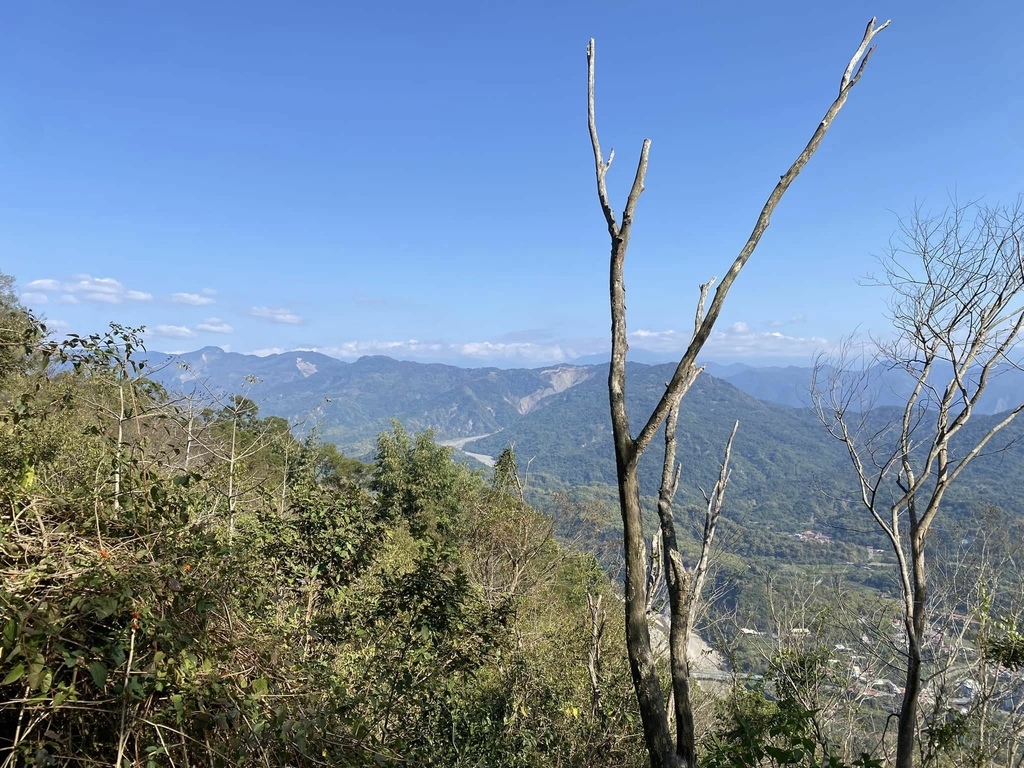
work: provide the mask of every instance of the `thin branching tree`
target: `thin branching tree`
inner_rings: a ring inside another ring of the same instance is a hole
[[[819,358],[812,382],[812,400],[818,416],[833,437],[845,445],[855,473],[859,500],[889,541],[897,561],[905,658],[905,683],[898,719],[896,766],[908,768],[914,764],[930,607],[926,551],[932,527],[951,488],[975,459],[1006,444],[999,439],[1024,408],[1024,399],[981,427],[967,428],[990,382],[1004,371],[1021,367],[1021,335],[1024,325],[1024,197],[1011,207],[958,205],[938,216],[928,216],[919,209],[903,222],[874,282],[890,291],[889,314],[895,335],[866,347],[847,342],[832,358]],[[878,375],[888,370],[902,371],[911,385],[904,404],[892,411],[869,408]]]
[[[595,113],[595,45],[592,39],[588,47],[588,121],[595,165],[598,196],[611,241],[610,266],[610,292],[612,348],[608,383],[625,554],[625,588],[626,638],[631,670],[651,764],[655,768],[696,765],[694,731],[685,642],[692,624],[693,605],[699,598],[700,564],[687,570],[677,549],[670,505],[678,479],[674,452],[675,414],[680,402],[701,371],[697,359],[720,314],[728,292],[759,243],[782,196],[810,160],[861,77],[874,50],[872,39],[890,23],[877,24],[872,18],[841,77],[839,92],[794,162],[781,177],[765,203],[748,238],[707,304],[714,278],[701,286],[692,338],[662,397],[635,438],[632,433],[626,407],[626,365],[627,341],[624,265],[639,196],[644,189],[651,140],[644,140],[636,172],[621,218],[615,216],[605,180],[615,152],[611,151],[606,161],[599,142]],[[658,674],[647,616],[646,544],[643,531],[638,470],[638,462],[657,432],[671,418],[660,499],[662,550],[671,603],[670,644],[674,719],[671,723]],[[728,447],[719,482],[708,496],[709,509],[719,508],[728,475]],[[705,552],[715,527],[705,526]]]

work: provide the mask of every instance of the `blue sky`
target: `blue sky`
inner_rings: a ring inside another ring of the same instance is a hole
[[[951,196],[1005,203],[1024,191],[1023,4],[1014,2],[586,2],[474,2],[441,3],[55,2],[8,4],[1,13],[0,88],[0,270],[17,277],[25,301],[61,331],[94,331],[110,321],[147,325],[149,348],[176,352],[211,344],[242,352],[312,348],[347,359],[369,353],[470,364],[540,365],[607,349],[607,236],[596,200],[585,110],[586,42],[597,39],[597,105],[602,144],[617,154],[608,182],[620,210],[643,137],[653,140],[647,189],[640,203],[626,272],[632,348],[668,358],[681,347],[700,281],[723,273],[748,233],[763,200],[819,122],[869,17],[893,18],[866,73],[821,148],[781,205],[760,248],[731,294],[706,356],[725,362],[802,363],[855,328],[884,331],[884,294],[857,285],[914,202],[941,209]]]

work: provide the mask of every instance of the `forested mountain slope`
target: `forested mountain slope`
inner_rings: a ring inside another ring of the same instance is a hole
[[[440,440],[486,435],[463,446],[468,452],[496,456],[511,443],[534,474],[570,487],[614,484],[615,474],[606,392],[607,365],[557,366],[534,369],[462,368],[438,364],[423,364],[376,356],[349,363],[306,351],[259,357],[207,348],[181,356],[149,355],[157,379],[173,390],[196,391],[200,397],[244,391],[268,414],[284,417],[302,433],[316,427],[323,439],[336,443],[347,455],[368,455],[376,435],[395,419],[411,430],[432,429]],[[745,526],[788,533],[814,527],[869,530],[868,540],[877,536],[871,526],[861,525],[852,471],[844,448],[828,436],[811,409],[758,400],[731,383],[704,372],[684,400],[680,419],[681,503],[699,504],[699,488],[713,484],[724,444],[735,420],[741,422],[735,444],[729,508],[730,519]],[[1014,426],[966,475],[949,500],[955,509],[965,511],[987,503],[1018,511],[1017,478],[1024,477],[1024,448],[1016,441],[1024,427]],[[659,397],[674,366],[630,363],[627,396],[635,433]],[[710,365],[709,369],[729,378],[766,387],[780,399],[789,387],[797,392],[809,369]],[[878,424],[890,416],[900,388],[892,373],[877,376]],[[643,464],[643,492],[655,494],[660,470],[661,440],[656,438]],[[999,417],[976,415],[964,437],[986,430]],[[995,378],[1002,400],[1014,377],[1009,374]]]
[[[740,423],[734,445],[729,500],[730,519],[743,525],[790,532],[820,525],[841,528],[869,528],[858,523],[860,513],[856,482],[845,447],[830,437],[810,408],[795,408],[757,400],[727,382],[702,373],[682,403],[679,422],[680,502],[699,504],[699,487],[709,488],[716,478],[725,443],[735,421]],[[502,432],[468,444],[465,449],[489,455],[512,442],[523,460],[532,459],[531,471],[556,477],[569,485],[615,484],[615,468],[604,375],[598,375],[572,390],[549,399],[544,406]],[[967,469],[962,483],[951,491],[949,504],[960,511],[991,503],[1011,511],[1023,511],[1018,498],[1020,479],[1024,477],[1024,425],[1014,423],[992,443],[990,450]],[[629,365],[627,397],[633,433],[637,434],[660,396],[674,366],[669,364],[659,366]],[[655,440],[641,464],[642,492],[655,496],[660,478],[663,439]],[[963,444],[971,444],[1003,417],[998,415],[976,416],[963,431]],[[871,418],[879,431],[900,414],[892,406],[876,409]]]
[[[377,434],[396,419],[412,430],[433,429],[440,439],[487,434],[508,427],[549,397],[595,375],[594,367],[563,366],[535,369],[462,368],[438,364],[423,364],[370,355],[351,363],[308,352],[294,352],[262,357],[226,353],[217,348],[207,348],[180,356],[149,355],[157,379],[170,388],[197,392],[200,397],[246,390],[264,412],[284,417],[304,430],[316,424],[323,438],[332,441],[348,453],[363,454],[371,450]],[[256,376],[260,381],[246,383],[246,376]]]
[[[717,476],[724,446],[735,421],[741,422],[734,446],[733,474],[729,490],[731,519],[782,531],[808,527],[833,511],[835,504],[822,491],[836,492],[838,480],[846,478],[845,455],[840,446],[830,439],[811,412],[759,401],[725,382],[705,374],[700,376],[683,403],[679,421],[679,452],[681,465],[680,502],[699,503],[699,486],[710,488]],[[615,469],[604,376],[597,376],[576,388],[552,398],[542,407],[502,432],[472,443],[466,449],[487,454],[511,442],[524,460],[532,459],[531,471],[556,477],[570,485],[614,484]],[[651,412],[674,366],[629,365],[627,397],[634,434],[643,426],[640,419]],[[642,463],[642,492],[655,495],[660,477],[663,440],[657,437]]]

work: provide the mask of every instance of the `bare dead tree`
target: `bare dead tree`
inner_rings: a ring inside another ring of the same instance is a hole
[[[696,734],[693,703],[690,688],[690,670],[689,645],[711,559],[712,548],[730,476],[729,467],[733,442],[740,423],[735,423],[726,445],[719,475],[710,493],[701,489],[706,505],[700,555],[692,568],[686,568],[679,553],[672,506],[677,489],[681,467],[676,460],[676,441],[678,410],[677,405],[669,411],[666,423],[663,471],[658,500],[658,508],[664,565],[670,613],[669,640],[671,678],[671,692],[677,737],[676,750],[684,765],[693,766],[696,762]]]
[[[857,354],[849,343],[830,361],[819,358],[812,381],[812,402],[823,425],[846,447],[857,478],[859,500],[889,541],[897,559],[906,655],[905,687],[898,722],[896,766],[908,768],[913,764],[922,676],[922,652],[930,621],[925,545],[947,492],[965,470],[1024,409],[1024,401],[1004,413],[981,433],[964,431],[990,381],[1006,366],[1020,367],[1019,348],[1024,321],[1024,197],[1013,207],[956,206],[938,217],[928,217],[919,210],[901,223],[899,235],[881,262],[882,274],[873,281],[891,291],[889,314],[896,336],[869,355]],[[880,366],[905,371],[913,387],[893,419],[858,411],[866,379],[859,371]]]
[[[701,287],[693,336],[660,400],[635,439],[631,432],[626,406],[626,361],[627,343],[624,264],[638,200],[643,193],[651,140],[644,140],[637,168],[621,219],[615,217],[605,179],[615,153],[611,151],[606,161],[599,142],[595,115],[594,82],[595,45],[592,39],[588,47],[588,123],[595,164],[598,197],[611,241],[610,266],[610,291],[612,350],[608,383],[625,554],[625,591],[626,639],[631,671],[652,768],[695,765],[692,729],[686,727],[687,696],[675,696],[676,736],[674,740],[657,671],[646,614],[645,540],[643,531],[638,474],[639,459],[700,372],[696,360],[717,321],[728,292],[761,239],[780,200],[813,155],[863,73],[874,50],[872,39],[890,23],[878,25],[874,17],[867,25],[860,43],[842,75],[838,94],[795,161],[781,177],[763,207],[749,237],[723,278],[705,312],[705,301],[713,280]],[[686,665],[673,665],[673,680]],[[678,689],[688,691],[688,682],[679,680]],[[685,589],[683,580],[677,581],[677,590]]]

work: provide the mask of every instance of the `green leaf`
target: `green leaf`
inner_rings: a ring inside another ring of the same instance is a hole
[[[108,674],[108,670],[106,666],[99,662],[91,662],[88,668],[93,681],[98,688],[102,688],[105,684]]]
[[[0,685],[8,685],[18,681],[24,674],[25,670],[24,664],[19,663],[9,672]]]
[[[30,687],[38,690],[42,690],[42,684],[46,671],[43,656],[38,656],[34,662],[30,663],[26,679]]]
[[[792,762],[791,758],[792,754],[789,750],[771,745],[765,745],[764,748],[766,753],[776,761],[781,764],[788,764]]]

